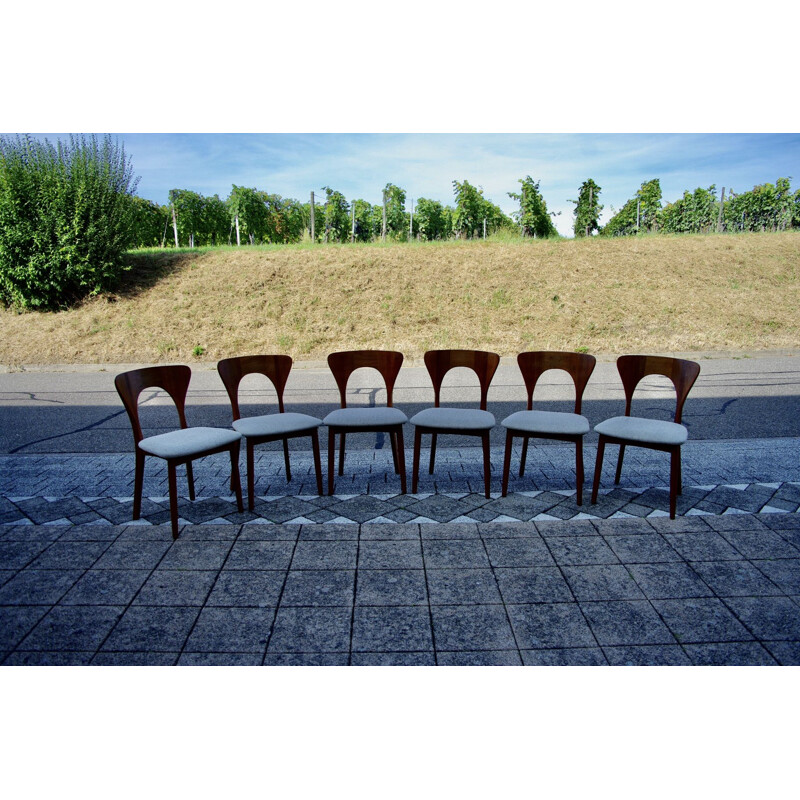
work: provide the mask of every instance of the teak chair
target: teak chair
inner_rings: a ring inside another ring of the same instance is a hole
[[[220,360],[216,366],[230,399],[233,418],[232,427],[245,438],[247,457],[248,507],[251,512],[254,506],[254,446],[273,441],[282,441],[287,482],[292,479],[289,455],[288,439],[307,436],[311,438],[318,494],[323,495],[318,429],[322,421],[316,417],[300,413],[285,412],[283,397],[285,386],[294,361],[287,355],[251,355]],[[238,402],[240,381],[249,374],[259,374],[265,376],[274,386],[277,396],[279,413],[242,418]]]
[[[500,423],[507,429],[502,483],[502,497],[507,496],[513,437],[523,437],[519,476],[523,477],[529,441],[530,437],[572,442],[576,445],[576,505],[582,505],[582,492],[584,480],[583,439],[590,429],[589,419],[581,415],[582,398],[588,381],[595,367],[596,359],[591,355],[571,352],[549,351],[521,352],[517,357],[518,364],[524,379],[527,391],[527,409],[512,414]],[[575,400],[574,413],[532,410],[532,399],[537,382],[543,373],[553,369],[565,370],[570,376],[575,386]]]
[[[486,498],[490,498],[490,454],[489,435],[496,422],[494,416],[486,410],[488,389],[499,363],[499,357],[496,353],[473,350],[433,350],[425,353],[424,360],[433,384],[435,404],[412,417],[411,423],[415,425],[415,437],[412,479],[412,493],[417,493],[421,440],[422,434],[432,434],[429,473],[433,475],[438,434],[458,434],[481,437],[483,446],[485,494]],[[440,408],[441,385],[448,371],[457,367],[465,367],[475,372],[480,384],[480,410],[459,408]]]
[[[239,511],[243,512],[243,506],[238,465],[241,435],[233,430],[211,427],[188,427],[185,416],[185,402],[192,371],[187,365],[170,365],[131,370],[115,376],[115,385],[130,419],[133,430],[136,457],[133,514],[134,521],[140,519],[145,457],[150,455],[167,460],[171,521],[173,538],[178,539],[178,520],[176,466],[186,464],[190,501],[195,499],[192,463],[194,459],[228,450],[231,460],[231,487],[236,495]],[[140,424],[138,403],[141,392],[150,388],[161,388],[169,394],[176,406],[180,423],[180,429],[145,438]]]
[[[700,372],[700,365],[692,361],[666,357],[643,355],[627,355],[618,357],[617,364],[626,397],[625,416],[609,418],[593,428],[599,435],[598,447],[591,502],[596,504],[605,447],[607,443],[620,445],[615,481],[615,485],[619,483],[626,446],[636,446],[670,453],[671,462],[669,499],[670,507],[670,518],[675,519],[677,495],[682,492],[680,447],[688,438],[688,431],[681,421],[684,403]],[[631,405],[634,392],[639,382],[647,375],[663,375],[671,381],[676,391],[676,410],[673,422],[631,416]]]
[[[334,494],[335,435],[340,435],[339,466],[338,475],[343,475],[346,434],[359,432],[381,432],[388,433],[392,449],[395,472],[400,474],[402,494],[406,493],[406,476],[403,435],[403,425],[409,420],[403,412],[392,406],[393,388],[404,358],[400,352],[376,350],[340,351],[329,355],[327,361],[339,389],[341,407],[327,415],[323,421],[328,428],[328,495]],[[376,369],[381,375],[386,386],[387,402],[386,407],[347,407],[346,390],[349,378],[355,370],[364,367]]]

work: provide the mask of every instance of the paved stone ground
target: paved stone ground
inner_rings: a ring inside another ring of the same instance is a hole
[[[168,526],[0,526],[0,658],[4,664],[443,665],[800,664],[800,516],[793,514],[525,522],[521,523],[282,525],[189,525],[174,543]]]
[[[620,487],[613,486],[616,454],[610,447],[605,460],[598,504],[589,504],[595,449],[590,444],[584,449],[587,478],[582,507],[575,503],[574,449],[568,446],[531,444],[525,476],[518,478],[519,448],[515,448],[508,497],[500,498],[502,450],[492,449],[492,498],[484,497],[480,448],[439,449],[434,475],[427,474],[428,452],[423,450],[419,494],[400,494],[400,480],[392,470],[390,453],[383,449],[354,449],[347,454],[344,475],[336,478],[335,496],[317,497],[310,452],[300,450],[292,453],[293,481],[286,483],[282,455],[274,450],[258,449],[256,459],[256,505],[253,512],[239,513],[228,486],[229,464],[226,454],[195,461],[196,502],[189,501],[185,482],[179,484],[181,518],[186,523],[240,524],[244,522],[296,523],[389,522],[399,523],[521,521],[563,519],[660,516],[668,513],[668,463],[665,455],[643,449],[628,448]],[[0,524],[122,524],[130,521],[133,487],[133,454],[110,455],[60,455],[0,456]],[[683,455],[684,490],[678,504],[678,514],[796,513],[800,505],[800,439],[788,439],[686,443]],[[142,524],[161,524],[169,519],[165,462],[149,458],[146,466]]]
[[[164,462],[148,460],[142,521],[130,525],[133,454],[0,456],[0,664],[500,665],[645,664],[800,665],[800,443],[799,439],[687,443],[683,451],[684,489],[676,521],[667,519],[666,457],[646,450],[628,450],[621,486],[613,487],[614,451],[607,455],[599,503],[588,504],[595,448],[586,446],[587,483],[582,507],[575,505],[573,448],[556,445],[531,445],[525,477],[512,476],[508,498],[499,498],[502,451],[492,450],[493,496],[484,498],[479,448],[439,449],[434,476],[423,470],[419,495],[401,495],[388,450],[351,449],[333,497],[317,497],[309,452],[292,452],[294,479],[286,483],[281,452],[262,448],[258,453],[256,513],[239,514],[229,493],[227,457],[211,457],[194,463],[198,500],[180,499],[181,535],[174,543],[169,532]]]

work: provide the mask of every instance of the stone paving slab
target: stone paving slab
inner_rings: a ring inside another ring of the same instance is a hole
[[[5,665],[638,665],[800,665],[800,527],[797,514],[745,515],[492,523],[388,524],[186,524],[174,542],[168,525],[0,525],[0,661]]]

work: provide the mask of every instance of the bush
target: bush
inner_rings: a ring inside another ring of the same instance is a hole
[[[5,304],[25,308],[49,310],[67,307],[85,296],[113,288],[124,268],[122,255],[132,242],[132,198],[138,179],[132,180],[132,169],[123,149],[106,136],[100,144],[95,137],[70,137],[69,144],[36,141],[27,135],[13,138],[0,137],[0,298]]]

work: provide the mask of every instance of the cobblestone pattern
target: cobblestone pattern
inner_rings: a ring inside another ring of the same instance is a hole
[[[668,513],[667,457],[649,450],[628,448],[620,486],[614,487],[615,454],[611,447],[604,464],[598,504],[588,504],[595,452],[587,446],[584,503],[580,508],[575,501],[574,451],[571,447],[531,444],[525,476],[518,477],[519,447],[514,452],[508,498],[499,497],[503,451],[492,450],[493,497],[485,499],[480,448],[440,449],[433,476],[427,473],[429,451],[422,452],[419,494],[400,495],[400,478],[393,472],[390,452],[376,449],[348,451],[343,476],[337,476],[334,496],[317,497],[311,455],[304,451],[292,452],[293,481],[286,481],[280,452],[260,448],[256,461],[256,504],[253,512],[238,513],[229,489],[229,463],[226,455],[198,460],[194,467],[197,501],[189,502],[185,482],[179,481],[179,512],[184,523],[365,523],[474,522],[660,516]],[[134,458],[129,454],[98,456],[0,456],[0,524],[121,524],[131,521]],[[797,513],[800,503],[800,440],[787,440],[727,443],[691,442],[685,446],[683,462],[684,490],[678,501],[678,514]],[[161,524],[169,519],[165,462],[147,459],[141,524]]]

